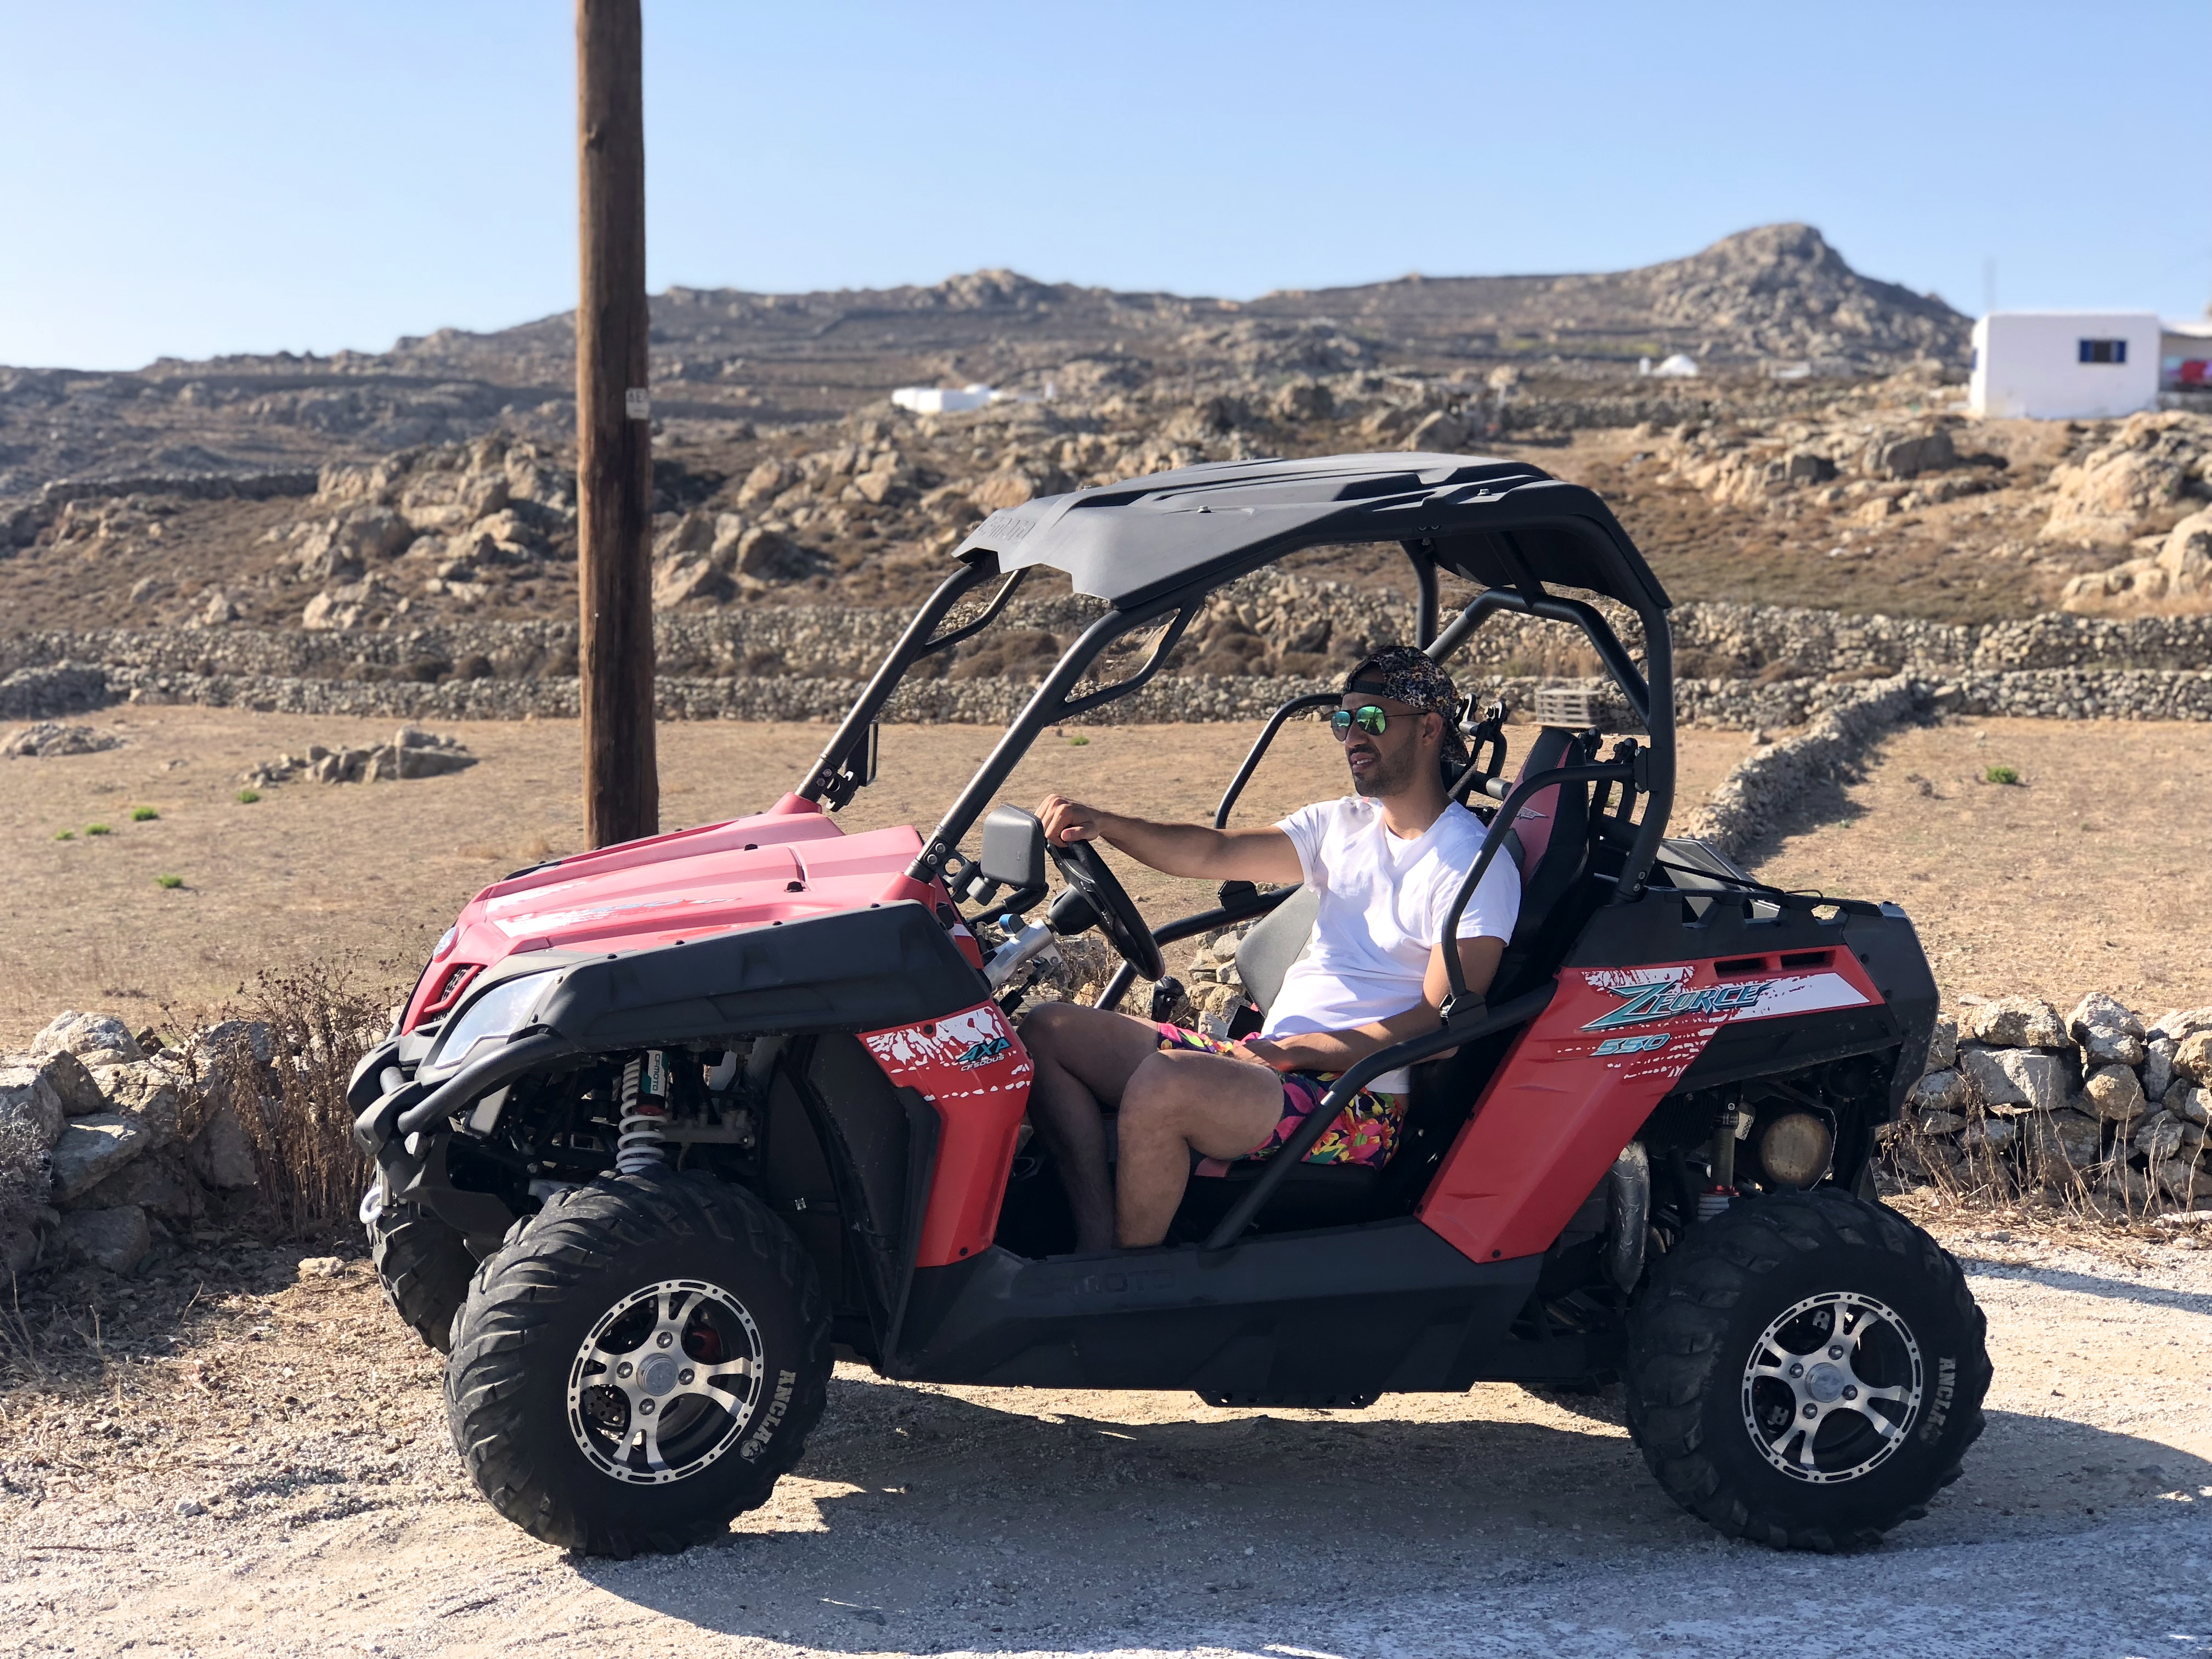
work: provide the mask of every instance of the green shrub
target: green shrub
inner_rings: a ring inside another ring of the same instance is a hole
[[[1086,736],[1079,733],[1070,736],[1066,740],[1070,746],[1086,746],[1091,740]]]
[[[1984,775],[1984,781],[1992,784],[2006,786],[2017,786],[2021,781],[2021,776],[2014,768],[2003,765],[1992,765],[1985,769]]]
[[[103,823],[95,823],[87,826],[84,833],[88,836],[104,836],[112,834],[110,826]]]
[[[149,806],[140,806],[132,810],[131,821],[135,823],[141,823],[158,820],[160,814],[158,811]]]
[[[171,874],[161,874],[155,878],[157,885],[165,890],[175,890],[183,887],[184,880],[180,876]]]
[[[239,804],[251,805],[258,802],[261,799],[259,793],[252,788],[243,788],[239,791],[235,798]]]
[[[65,829],[57,833],[53,839],[58,842],[73,841],[76,837],[76,831]]]

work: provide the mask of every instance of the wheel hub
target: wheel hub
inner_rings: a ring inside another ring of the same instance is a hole
[[[730,1291],[704,1280],[673,1279],[647,1285],[623,1297],[597,1320],[574,1354],[568,1389],[568,1422],[574,1442],[594,1467],[612,1479],[630,1484],[665,1485],[699,1472],[738,1443],[758,1407],[763,1370],[761,1336],[750,1314]]]
[[[1754,1344],[1742,1377],[1741,1404],[1744,1425],[1770,1464],[1791,1478],[1815,1484],[1836,1483],[1864,1477],[1904,1443],[1919,1415],[1924,1386],[1919,1344],[1902,1316],[1885,1304],[1855,1292],[1831,1292],[1806,1298],[1779,1314]]]

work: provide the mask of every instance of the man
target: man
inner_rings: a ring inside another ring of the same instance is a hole
[[[1267,1158],[1316,1108],[1334,1078],[1378,1048],[1437,1029],[1449,981],[1439,941],[1447,913],[1484,837],[1481,820],[1448,797],[1445,781],[1466,763],[1455,686],[1441,668],[1413,647],[1390,646],[1353,669],[1332,720],[1357,794],[1308,806],[1271,828],[1229,832],[1194,824],[1152,823],[1051,796],[1037,810],[1048,836],[1062,843],[1096,838],[1167,874],[1202,879],[1310,884],[1320,896],[1312,941],[1287,973],[1261,1034],[1236,1043],[1107,1011],[1060,1003],[1039,1005],[1023,1022],[1023,1036],[1036,1066],[1030,1117],[1064,1175],[1083,1252],[1160,1243],[1185,1191],[1194,1158],[1226,1163]],[[1377,1078],[1345,1109],[1306,1159],[1382,1165],[1395,1149],[1410,1080],[1402,1069]],[[1510,859],[1495,859],[1463,914],[1456,944],[1467,986],[1478,996],[1487,991],[1518,912],[1519,876]],[[1118,1108],[1118,1180],[1109,1180],[1103,1109]]]

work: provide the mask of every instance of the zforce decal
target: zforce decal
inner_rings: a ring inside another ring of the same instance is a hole
[[[1824,974],[1761,979],[1691,988],[1673,977],[1603,986],[1609,994],[1625,999],[1620,1006],[1582,1025],[1581,1030],[1595,1032],[1688,1015],[1704,1015],[1728,1018],[1756,1018],[1867,1005],[1869,999],[1838,974]],[[1601,1048],[1599,1052],[1626,1052]]]

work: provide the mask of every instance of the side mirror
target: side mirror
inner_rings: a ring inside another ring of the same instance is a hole
[[[975,867],[984,882],[1014,889],[1006,908],[1018,912],[1035,904],[1048,891],[1046,836],[1040,821],[1034,814],[1016,806],[1000,805],[987,815],[981,831],[980,856]]]

